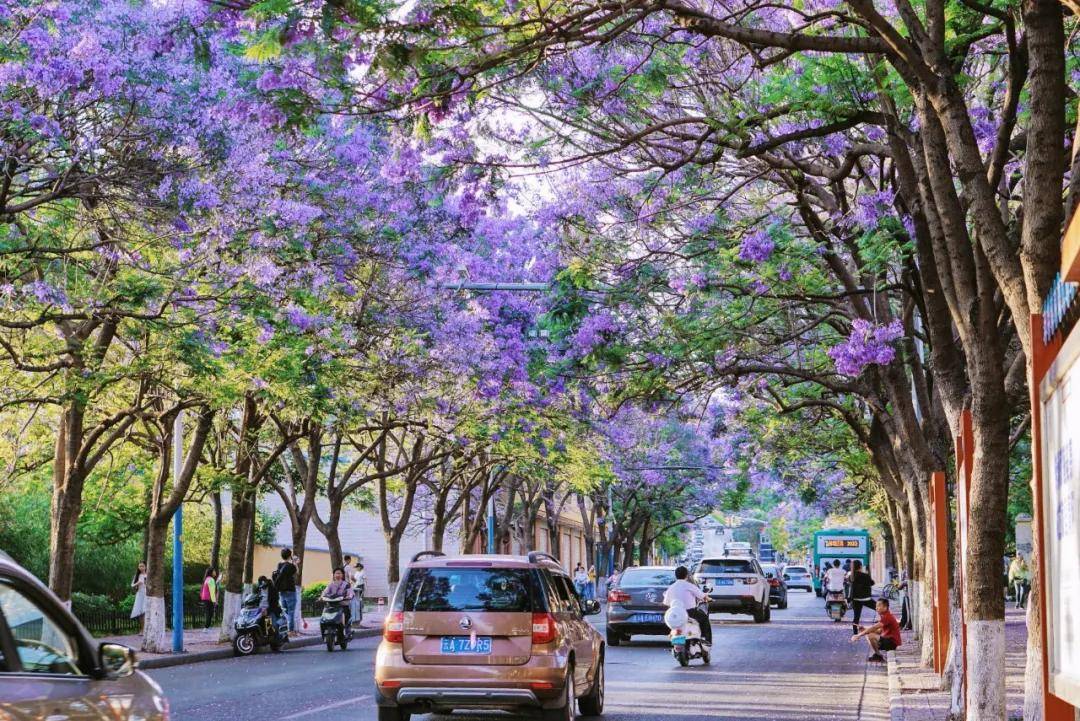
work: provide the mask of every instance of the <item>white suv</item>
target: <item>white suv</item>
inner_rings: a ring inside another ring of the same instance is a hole
[[[751,557],[739,556],[706,557],[697,564],[694,576],[699,585],[710,587],[709,612],[742,613],[752,615],[758,624],[770,621],[769,585],[757,560]]]

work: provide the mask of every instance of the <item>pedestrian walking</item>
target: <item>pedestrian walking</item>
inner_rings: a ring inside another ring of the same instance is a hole
[[[212,567],[208,567],[205,572],[203,584],[200,594],[200,598],[205,610],[205,624],[204,628],[209,629],[213,623],[217,604],[218,592],[218,572],[216,568]]]
[[[1010,565],[1009,570],[1009,581],[1014,589],[1016,608],[1026,608],[1027,594],[1030,589],[1030,569],[1022,553],[1018,553]]]
[[[853,610],[853,634],[857,634],[860,628],[859,624],[863,608],[874,609],[876,605],[873,598],[874,579],[863,568],[861,560],[853,560],[850,577],[850,592],[849,603]]]
[[[588,573],[588,580],[586,592],[586,598],[593,601],[596,597],[597,581],[597,574],[595,566],[590,566]]]
[[[291,549],[287,547],[281,551],[281,560],[273,574],[273,585],[277,591],[279,602],[286,617],[290,634],[294,635],[298,632],[296,619],[297,605],[297,592],[296,587],[298,575],[298,567]]]
[[[146,606],[146,563],[141,561],[138,564],[131,583],[131,588],[135,591],[135,596],[130,618],[140,620],[140,634],[144,629]]]

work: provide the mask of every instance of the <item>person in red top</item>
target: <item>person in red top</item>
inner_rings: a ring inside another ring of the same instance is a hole
[[[885,659],[880,652],[894,650],[902,644],[899,623],[889,610],[889,603],[887,599],[881,597],[876,604],[876,609],[878,616],[878,621],[875,625],[868,627],[859,627],[859,632],[851,637],[853,642],[860,638],[865,637],[873,653],[867,660],[884,663]]]

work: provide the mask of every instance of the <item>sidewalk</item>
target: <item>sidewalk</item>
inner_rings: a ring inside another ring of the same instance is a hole
[[[940,689],[940,679],[931,669],[922,667],[918,663],[918,647],[909,631],[904,633],[904,643],[900,649],[889,654],[889,690],[892,721],[944,721],[948,718],[949,704],[949,691]],[[1008,606],[1006,613],[1006,698],[1008,720],[1022,718],[1027,633],[1025,611]]]
[[[220,627],[215,626],[209,629],[186,629],[184,635],[184,651],[180,654],[167,653],[159,654],[140,651],[142,635],[127,635],[98,638],[97,642],[109,642],[125,645],[136,650],[139,667],[143,669],[161,668],[192,663],[229,658],[233,657],[233,649],[231,643],[219,643]],[[286,648],[294,648],[322,644],[319,634],[319,617],[306,617],[307,629],[302,628],[298,637],[292,638]],[[383,616],[375,612],[366,612],[359,628],[355,630],[354,638],[361,638],[379,635],[383,622]]]

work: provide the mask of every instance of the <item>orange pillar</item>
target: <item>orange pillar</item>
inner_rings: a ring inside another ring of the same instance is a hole
[[[1059,335],[1048,344],[1043,343],[1043,323],[1041,314],[1032,314],[1030,327],[1032,336],[1033,352],[1029,390],[1031,402],[1031,437],[1033,481],[1033,542],[1037,548],[1039,585],[1039,610],[1042,619],[1040,645],[1042,654],[1044,721],[1074,721],[1076,717],[1074,707],[1050,692],[1047,630],[1048,620],[1045,589],[1047,581],[1043,523],[1044,515],[1043,492],[1044,472],[1042,458],[1042,406],[1040,389],[1041,383],[1062,346],[1063,339]]]
[[[934,586],[933,609],[934,655],[934,671],[939,674],[943,673],[947,657],[950,631],[948,542],[948,517],[949,513],[946,489],[946,477],[944,472],[933,472],[931,479],[931,503],[933,519],[933,528],[931,558]]]

